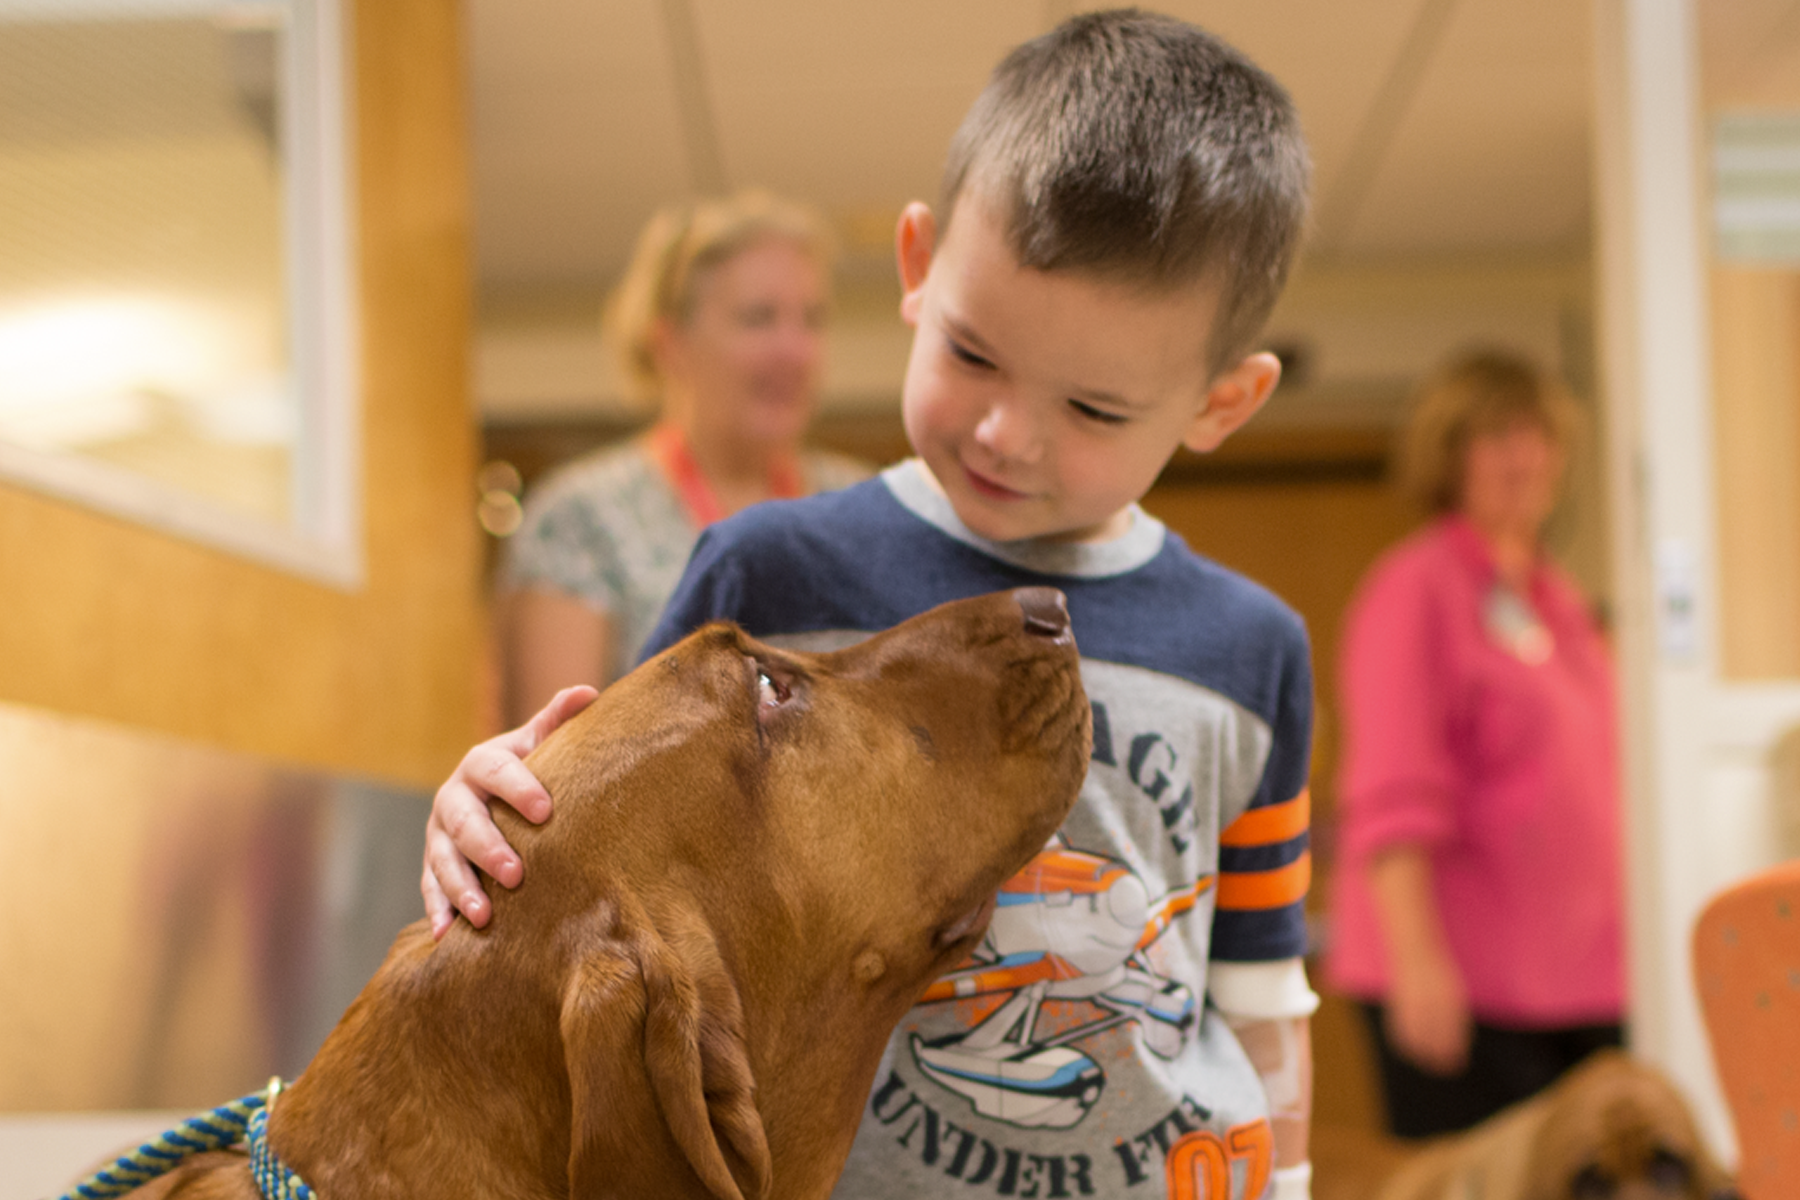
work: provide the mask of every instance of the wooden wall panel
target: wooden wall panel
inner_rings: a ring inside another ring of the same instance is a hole
[[[1716,443],[1721,666],[1729,679],[1800,678],[1800,473],[1795,464],[1800,461],[1800,273],[1788,270],[1715,267],[1711,274],[1712,355]]]
[[[360,258],[366,585],[348,594],[10,486],[0,486],[0,699],[117,721],[291,762],[415,783],[438,781],[475,736],[480,599],[472,479],[476,438],[465,378],[471,316],[468,184],[459,6],[452,0],[363,0],[353,6],[354,118],[357,124],[357,234]]]

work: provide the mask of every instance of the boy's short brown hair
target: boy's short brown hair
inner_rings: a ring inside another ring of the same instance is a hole
[[[1163,291],[1208,279],[1220,286],[1219,306],[1208,341],[1208,370],[1221,370],[1247,353],[1284,285],[1305,218],[1310,163],[1291,100],[1277,82],[1234,49],[1202,30],[1174,19],[1131,9],[1084,14],[1015,49],[1000,63],[951,142],[940,205],[946,229],[959,199],[972,190],[995,207],[1017,261],[1033,269],[1086,271]]]

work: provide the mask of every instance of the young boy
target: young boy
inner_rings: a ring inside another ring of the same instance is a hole
[[[1273,356],[1248,351],[1284,280],[1304,215],[1307,156],[1286,94],[1239,54],[1193,27],[1144,13],[1079,16],[1006,58],[951,144],[940,213],[912,203],[896,233],[904,318],[916,331],[902,396],[906,430],[918,457],[840,493],[752,508],[706,533],[645,652],[652,655],[710,619],[733,619],[759,638],[810,648],[844,644],[956,597],[1049,583],[1066,592],[1094,716],[1093,762],[1076,807],[1054,844],[1006,888],[979,956],[933,986],[892,1039],[837,1195],[922,1198],[947,1192],[1026,1196],[1302,1197],[1307,1195],[1311,993],[1303,971],[1311,672],[1300,620],[1260,587],[1195,555],[1136,504],[1178,446],[1211,451],[1264,404],[1280,375]],[[549,800],[515,759],[592,693],[565,693],[530,726],[473,750],[436,802],[423,885],[436,927],[449,924],[448,894],[479,925],[490,911],[457,847],[510,887],[522,867],[483,815],[493,795],[542,820]]]

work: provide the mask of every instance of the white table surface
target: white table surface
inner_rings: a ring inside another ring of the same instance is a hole
[[[0,1200],[44,1200],[55,1197],[105,1161],[177,1125],[195,1113],[186,1110],[172,1112],[150,1111],[26,1114],[0,1114]]]

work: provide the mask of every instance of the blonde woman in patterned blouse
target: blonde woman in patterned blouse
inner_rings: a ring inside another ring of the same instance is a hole
[[[601,687],[631,668],[704,526],[759,501],[834,489],[867,476],[867,468],[847,458],[803,449],[800,442],[815,408],[829,299],[830,250],[823,226],[811,211],[760,191],[663,209],[645,227],[623,280],[608,306],[606,324],[631,380],[659,406],[659,420],[646,434],[563,466],[533,489],[520,530],[509,540],[499,611],[505,718],[521,725],[562,687],[583,683]]]

